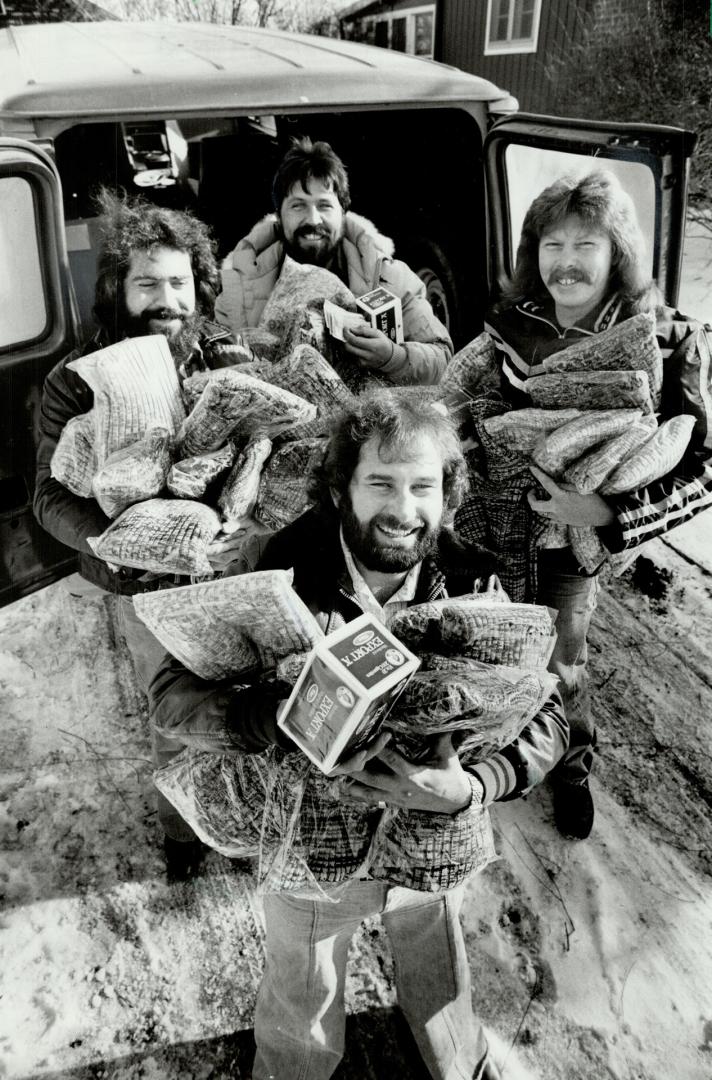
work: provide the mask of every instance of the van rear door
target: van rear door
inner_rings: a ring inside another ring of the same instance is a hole
[[[492,298],[497,299],[512,272],[524,216],[533,199],[554,180],[568,172],[580,175],[601,168],[613,171],[634,200],[640,224],[648,246],[648,267],[670,305],[676,304],[679,291],[689,164],[698,136],[686,130],[655,125],[611,123],[574,120],[520,113],[496,122],[489,131],[484,146],[489,213],[490,243],[489,269]]]
[[[39,412],[43,380],[50,368],[75,345],[76,321],[66,253],[60,184],[54,163],[42,149],[24,141],[0,137],[0,393],[5,404],[3,415],[7,419],[0,432],[0,605],[19,598],[73,570],[76,556],[51,538],[34,520],[32,508]]]

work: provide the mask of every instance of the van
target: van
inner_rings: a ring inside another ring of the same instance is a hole
[[[688,165],[697,137],[681,129],[652,125],[593,122],[518,113],[516,99],[488,81],[436,62],[358,43],[246,27],[109,21],[0,27],[0,463],[0,604],[19,598],[75,569],[75,555],[41,530],[31,514],[35,449],[43,378],[59,358],[91,334],[97,226],[91,197],[100,184],[140,193],[165,205],[192,209],[212,227],[223,256],[270,207],[271,177],[293,135],[328,140],[349,169],[353,207],[395,240],[396,252],[424,279],[432,305],[459,347],[481,331],[484,312],[511,272],[523,216],[532,198],[558,174],[606,165],[635,197],[640,221],[649,242],[650,267],[669,303],[677,301],[684,227]]]

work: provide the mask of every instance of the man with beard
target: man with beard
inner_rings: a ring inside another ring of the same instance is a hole
[[[545,189],[531,204],[523,224],[515,271],[506,299],[491,312],[485,325],[495,342],[500,367],[502,396],[516,409],[532,406],[524,381],[544,374],[544,359],[584,338],[603,333],[641,311],[655,314],[657,340],[664,361],[660,421],[684,412],[697,418],[689,447],[682,459],[666,476],[636,491],[604,499],[596,493],[582,495],[564,489],[536,467],[531,470],[545,491],[528,495],[533,511],[560,525],[593,526],[609,552],[635,552],[642,543],[687,520],[712,503],[712,405],[710,329],[663,305],[658,289],[646,269],[645,245],[633,202],[610,172],[598,169],[585,176],[564,177]],[[534,568],[537,579],[531,598],[558,610],[557,643],[549,667],[558,675],[571,732],[570,748],[551,777],[557,828],[565,835],[580,840],[590,835],[595,814],[588,780],[593,761],[595,734],[586,680],[587,633],[596,604],[598,578],[579,567],[569,547],[554,543],[539,550]]]
[[[105,190],[98,199],[103,215],[102,247],[99,254],[94,313],[100,328],[84,349],[69,354],[53,368],[45,380],[41,408],[34,509],[38,521],[51,535],[79,553],[79,573],[90,582],[118,596],[119,618],[141,685],[145,691],[165,650],[136,616],[131,598],[135,593],[174,584],[176,580],[123,568],[115,572],[91,553],[86,537],[100,536],[111,523],[94,499],[77,497],[51,476],[51,459],[66,423],[93,407],[93,393],[81,377],[66,365],[78,355],[85,355],[127,337],[162,334],[167,338],[181,380],[194,371],[233,364],[239,354],[228,331],[211,321],[219,279],[212,241],[205,226],[190,214],[158,207],[139,198],[119,200]],[[162,797],[158,796],[158,813],[165,833],[167,859],[178,876],[198,854],[193,832]],[[154,742],[154,758],[158,764],[176,752],[176,745],[158,738]],[[221,552],[215,551],[216,568],[220,566]]]
[[[399,1001],[430,1074],[440,1080],[454,1076],[496,1080],[501,1075],[489,1051],[482,1026],[472,1013],[468,963],[459,916],[465,880],[494,856],[487,803],[524,794],[554,766],[567,744],[567,728],[558,695],[553,695],[510,745],[465,769],[448,735],[439,739],[431,759],[415,764],[391,747],[383,733],[338,769],[344,778],[341,798],[354,808],[349,827],[335,819],[335,803],[305,796],[295,829],[309,874],[293,874],[289,854],[278,865],[290,868],[265,893],[266,969],[256,1004],[254,1080],[328,1079],[337,1067],[344,1049],[344,980],[349,941],[364,917],[380,914],[393,948]],[[327,633],[368,611],[386,623],[405,606],[493,586],[491,556],[479,549],[464,548],[444,523],[458,505],[465,485],[466,468],[456,431],[443,409],[417,390],[387,389],[361,399],[336,423],[322,463],[313,480],[314,507],[270,539],[256,538],[240,570],[293,569],[294,588]],[[277,725],[278,709],[290,690],[277,682],[244,687],[203,681],[168,657],[151,685],[153,720],[160,730],[194,748],[222,753],[262,754],[276,745],[262,768],[288,769],[294,746]],[[367,855],[387,806],[402,809],[410,824],[410,848],[401,862],[379,872]],[[446,883],[438,875],[445,864],[458,866]],[[427,866],[426,884],[416,868]]]
[[[215,308],[218,319],[238,334],[242,328],[257,326],[280,273],[285,254],[300,262],[325,267],[338,276],[358,297],[380,286],[400,297],[402,303],[404,344],[396,344],[380,330],[367,326],[345,331],[345,348],[358,364],[377,372],[395,384],[437,384],[452,355],[452,344],[447,330],[436,317],[426,296],[425,286],[403,261],[393,259],[393,242],[381,234],[371,222],[351,211],[348,179],[345,166],[327,143],[296,140],[282,161],[274,178],[272,196],[276,212],[259,221],[228,257],[222,269],[222,291]]]

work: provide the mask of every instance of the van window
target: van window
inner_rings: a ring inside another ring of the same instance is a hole
[[[653,255],[655,235],[656,193],[655,179],[649,166],[640,162],[616,160],[514,144],[506,146],[505,159],[510,207],[511,250],[516,257],[524,216],[531,203],[546,187],[565,174],[579,178],[595,170],[603,169],[614,173],[624,189],[633,199],[639,224],[646,242],[647,270],[650,276],[653,272]]]
[[[46,329],[48,317],[40,260],[33,193],[29,181],[20,177],[5,176],[0,178],[0,348],[28,342],[41,337]]]

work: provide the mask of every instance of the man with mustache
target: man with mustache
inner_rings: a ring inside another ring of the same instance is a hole
[[[515,271],[506,299],[491,312],[485,326],[494,339],[501,370],[501,391],[513,408],[532,406],[523,381],[544,373],[543,360],[583,338],[599,334],[640,312],[653,312],[664,367],[660,421],[683,412],[697,418],[688,452],[670,474],[638,491],[605,499],[597,494],[581,495],[566,490],[533,466],[531,470],[549,497],[529,493],[530,506],[558,525],[592,525],[609,552],[631,551],[712,504],[712,401],[709,329],[663,305],[659,291],[646,270],[645,246],[632,201],[612,173],[599,169],[581,177],[564,177],[545,189],[531,204],[523,224]],[[528,597],[557,609],[557,643],[550,666],[558,675],[571,732],[570,748],[551,777],[557,828],[570,838],[585,839],[593,827],[594,809],[588,779],[594,759],[595,733],[586,683],[587,634],[596,601],[599,580],[579,567],[569,547],[553,546],[538,550],[536,595]]]
[[[325,267],[338,276],[357,297],[381,286],[401,298],[405,342],[398,345],[381,331],[367,325],[345,332],[345,350],[359,365],[379,373],[395,384],[438,382],[452,355],[452,343],[446,328],[438,321],[426,296],[425,284],[403,262],[394,258],[393,242],[381,234],[370,221],[350,211],[348,175],[342,162],[327,143],[305,139],[295,140],[275,174],[272,195],[276,212],[259,221],[228,257],[222,268],[222,291],[215,308],[218,319],[237,333],[244,328],[257,326],[263,309],[279,277],[285,254],[300,262]]]
[[[297,850],[278,862],[283,871],[265,895],[266,967],[256,1006],[254,1080],[287,1080],[299,1076],[327,1080],[337,1067],[344,1049],[344,984],[349,941],[364,917],[380,913],[394,952],[398,998],[431,1076],[439,1080],[456,1076],[476,1080],[499,1080],[500,1073],[489,1051],[483,1028],[472,1012],[468,960],[459,919],[465,880],[493,857],[487,803],[527,793],[559,759],[568,741],[559,694],[553,694],[512,744],[464,769],[448,735],[439,739],[430,760],[415,764],[393,749],[382,734],[337,770],[347,778],[340,799],[351,807],[348,825],[339,820],[333,795],[321,799],[318,785],[304,801],[296,826]],[[481,549],[465,548],[446,525],[464,492],[466,467],[456,430],[443,409],[418,390],[388,388],[362,398],[336,423],[322,464],[313,479],[314,507],[271,538],[255,537],[240,570],[293,569],[295,589],[326,633],[368,611],[386,623],[406,605],[479,590],[494,570],[492,556]],[[261,755],[275,744],[285,752],[300,753],[276,724],[280,702],[289,692],[285,684],[260,682],[250,687],[205,682],[168,657],[151,685],[152,717],[160,731],[198,750]],[[420,814],[411,824],[413,845],[399,866],[388,867],[366,860],[386,805]],[[290,764],[279,754],[266,760],[264,770]],[[457,866],[443,883],[442,868]]]
[[[111,523],[94,499],[77,497],[52,477],[50,467],[55,448],[66,423],[93,407],[93,393],[83,379],[66,365],[78,355],[86,355],[124,338],[162,333],[167,339],[181,380],[196,370],[231,365],[240,355],[228,330],[211,321],[219,279],[213,244],[206,227],[190,214],[158,207],[140,198],[119,199],[104,190],[98,200],[102,213],[102,245],[99,253],[94,312],[99,329],[84,348],[71,353],[54,367],[45,380],[41,408],[34,509],[38,521],[52,536],[79,553],[79,572],[85,579],[118,597],[119,618],[141,686],[145,690],[165,650],[136,616],[131,598],[134,594],[176,583],[174,579],[122,568],[115,572],[91,553],[86,537],[99,536]],[[166,801],[158,795],[158,813],[165,835],[165,848],[171,874],[184,877],[199,852],[193,832]],[[154,740],[154,757],[158,764],[176,751],[167,740]]]

